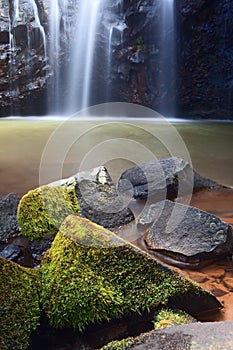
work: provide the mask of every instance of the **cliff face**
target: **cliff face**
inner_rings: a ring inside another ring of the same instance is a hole
[[[96,54],[94,67],[99,77],[97,87],[92,83],[93,103],[106,102],[106,90],[108,101],[123,101],[145,105],[165,114],[173,113],[179,116],[190,117],[233,118],[233,72],[232,68],[233,54],[233,37],[231,33],[233,25],[233,0],[175,0],[175,36],[171,27],[165,28],[162,15],[164,0],[120,0],[109,3],[106,14],[102,17],[103,27],[108,27],[115,22],[111,35],[112,44],[110,60],[103,57],[103,30],[99,37],[99,49]],[[17,11],[13,1],[2,0],[0,7],[0,116],[15,114],[38,114],[47,112],[47,98],[46,89],[55,90],[56,82],[52,81],[54,67],[44,44],[44,36],[49,47],[49,28],[48,24],[49,10],[49,0],[22,0]],[[65,74],[69,61],[64,49],[60,57],[61,74]],[[112,63],[107,77],[106,67],[107,61]],[[114,8],[115,18],[110,18],[112,9]],[[164,51],[164,39],[169,49]],[[70,4],[69,9],[71,17],[73,9]],[[60,39],[66,41],[66,35]],[[63,92],[63,86],[58,87]]]
[[[33,113],[34,102],[39,95],[44,91],[46,84],[46,75],[49,72],[45,69],[47,64],[45,52],[46,49],[44,41],[45,33],[40,25],[40,21],[46,22],[43,4],[40,0],[32,1],[26,0],[20,1],[17,8],[14,1],[2,0],[0,7],[0,104],[1,108],[0,113],[1,116],[12,114],[20,114],[22,109],[24,113]]]
[[[229,117],[233,119],[233,72],[232,68],[233,54],[233,38],[232,34],[233,20],[233,0],[204,0],[194,1],[182,0],[178,2],[180,15],[179,19],[180,25],[179,60],[177,76],[179,80],[178,96],[179,110],[182,115],[187,116],[215,117],[220,118]]]
[[[175,0],[176,35],[172,38],[175,42],[175,62],[169,61],[167,67],[161,61],[162,42],[160,29],[162,25],[161,12],[161,1],[157,0],[137,1],[125,1],[125,16],[128,27],[125,32],[124,49],[117,50],[116,57],[115,76],[116,96],[129,102],[136,102],[153,108],[163,113],[165,105],[173,105],[176,115],[182,117],[229,118],[233,119],[233,72],[232,68],[233,54],[233,37],[231,33],[233,25],[233,0]],[[164,35],[170,36],[168,28]],[[163,56],[162,60],[166,62],[167,58]]]

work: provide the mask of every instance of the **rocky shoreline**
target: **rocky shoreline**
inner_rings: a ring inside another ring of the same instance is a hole
[[[169,158],[128,169],[122,175],[116,188],[106,168],[101,166],[90,171],[30,191],[20,199],[16,194],[10,194],[0,199],[0,265],[2,277],[0,297],[2,308],[0,339],[4,349],[75,349],[98,349],[115,339],[126,339],[121,342],[104,347],[104,349],[152,348],[165,349],[175,341],[174,349],[185,349],[181,344],[190,345],[197,335],[207,326],[200,322],[202,313],[213,312],[220,314],[223,307],[221,296],[231,292],[233,233],[231,224],[220,220],[215,214],[181,203],[190,194],[194,201],[205,192],[218,194],[224,191],[233,197],[233,190],[202,177],[191,169],[188,163],[178,158]],[[205,275],[199,269],[209,269],[220,261],[228,261],[228,269],[223,267],[220,278],[225,278],[225,289],[215,288],[211,294]],[[155,327],[172,326],[168,331],[156,330],[147,335],[127,340],[128,335],[132,337],[153,329],[156,315],[161,311],[162,315]],[[181,321],[176,314],[177,308],[194,317],[188,326],[173,326]],[[228,323],[224,322],[219,327],[229,327]]]

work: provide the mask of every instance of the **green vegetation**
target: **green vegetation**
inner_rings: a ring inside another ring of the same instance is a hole
[[[40,314],[40,307],[38,291],[41,290],[40,277],[40,272],[36,269],[27,269],[0,257],[0,272],[1,276],[0,281],[0,331],[0,346],[1,350],[23,350],[27,349],[29,336],[35,330],[38,325]]]
[[[116,340],[109,343],[103,346],[100,350],[125,350],[130,349],[133,345],[137,344],[136,338],[130,337],[129,338],[123,339],[118,341]]]
[[[142,41],[143,43],[142,38],[141,34],[138,38],[137,36],[136,43],[137,51],[139,52],[140,51],[142,47]]]
[[[67,216],[71,214],[78,214],[79,208],[74,190],[68,190],[62,187],[42,186],[27,193],[20,201],[18,211],[18,221],[23,235],[24,235],[31,241],[44,237],[48,234],[55,234],[58,232],[60,225],[65,218]]]
[[[175,310],[167,308],[168,309],[162,309],[157,312],[154,317],[154,328],[158,329],[159,328],[164,328],[175,325],[176,324],[183,324],[190,323],[195,321],[195,319],[188,314],[182,310]]]
[[[133,245],[100,226],[80,217],[72,215],[65,219],[50,249],[46,254],[42,264],[43,289],[42,294],[42,303],[51,324],[57,327],[71,326],[83,330],[88,324],[119,317],[128,314],[133,311],[138,312],[155,308],[160,305],[166,305],[169,297],[182,295],[187,293],[191,295],[209,294],[196,284],[176,273],[162,268],[153,258]]]

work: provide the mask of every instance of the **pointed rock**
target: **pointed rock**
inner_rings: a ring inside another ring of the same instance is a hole
[[[123,197],[119,195],[106,168],[104,166],[100,166],[89,171],[81,172],[76,175],[77,182],[76,187],[76,193],[80,207],[80,212],[82,216],[106,228],[114,229],[126,224],[134,220],[134,216],[131,210],[127,207],[127,203],[124,202]]]
[[[138,313],[155,309],[159,306],[168,304],[194,314],[198,312],[222,308],[220,304],[214,296],[190,280],[184,277],[177,272],[158,262],[145,252],[106,229],[83,218],[72,215],[65,219],[50,249],[46,254],[42,263],[43,286],[42,295],[42,303],[51,325],[62,328],[69,326],[82,330],[92,323],[122,317],[133,312]]]

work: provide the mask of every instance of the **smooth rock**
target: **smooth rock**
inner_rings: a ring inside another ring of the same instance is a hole
[[[101,166],[89,171],[83,172],[76,175],[77,182],[76,187],[76,193],[80,209],[81,216],[85,217],[94,222],[101,225],[106,228],[117,228],[134,220],[134,216],[131,210],[127,207],[127,203],[124,202],[123,197],[119,195],[106,168]]]
[[[197,267],[207,261],[214,260],[232,255],[233,243],[233,233],[231,225],[222,221],[217,217],[211,214],[196,208],[173,202],[167,200],[157,203],[157,206],[157,215],[152,226],[145,236],[145,240],[148,248],[156,254],[159,254],[166,259],[171,259],[170,262],[182,267],[182,262],[188,266]],[[156,207],[152,206],[155,212]]]
[[[17,220],[17,210],[20,199],[20,197],[15,193],[10,193],[0,199],[0,241],[6,242],[6,241],[12,237],[19,235],[20,231],[20,229]]]
[[[216,182],[210,179],[207,179],[196,173],[190,166],[188,162],[183,159],[175,157],[170,158],[166,158],[156,161],[146,163],[130,168],[123,172],[119,180],[118,188],[121,193],[131,190],[133,191],[133,197],[136,199],[143,199],[154,196],[159,199],[174,199],[179,196],[190,194],[194,191],[206,188],[218,186]]]

